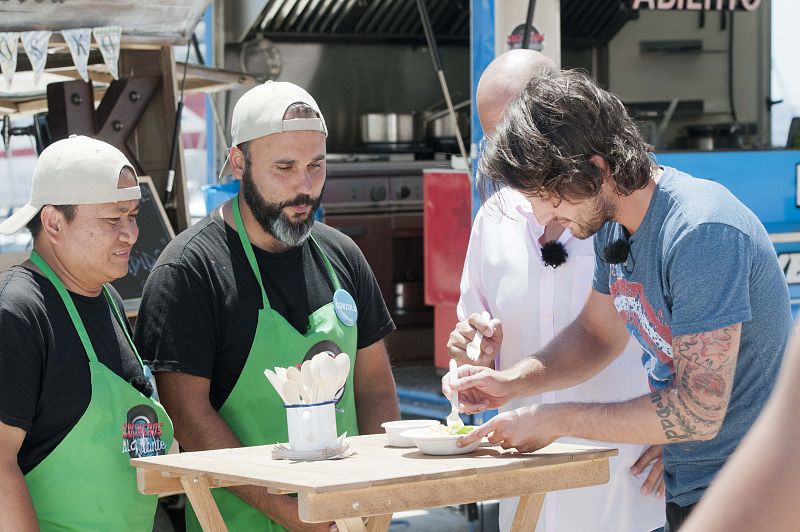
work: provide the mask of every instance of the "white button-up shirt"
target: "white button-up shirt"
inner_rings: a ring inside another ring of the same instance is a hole
[[[566,229],[559,239],[568,253],[567,261],[556,268],[543,265],[539,240],[545,229],[534,216],[530,203],[520,193],[504,188],[482,206],[474,221],[460,286],[461,296],[457,309],[459,320],[484,310],[502,321],[503,342],[495,364],[500,369],[507,369],[544,346],[579,314],[590,291],[594,265],[592,239],[578,240]],[[639,490],[647,472],[636,478],[628,470],[647,446],[614,444],[620,451],[618,456],[611,459],[611,480],[606,485],[548,493],[536,532],[581,531],[645,532],[661,527],[665,521],[664,501],[652,495],[642,496]],[[536,403],[575,402],[610,402],[621,401],[649,393],[646,375],[641,364],[641,350],[632,338],[622,355],[592,379],[571,388],[513,400],[499,410],[504,411]],[[509,530],[517,503],[517,499],[500,502],[500,530]],[[610,444],[562,437],[559,441],[609,446]],[[614,314],[608,319],[618,319]]]

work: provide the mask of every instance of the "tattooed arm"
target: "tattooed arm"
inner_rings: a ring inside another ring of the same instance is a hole
[[[767,405],[752,428],[716,478],[687,523],[681,527],[681,532],[740,532],[758,531],[795,532],[800,518],[800,507],[797,503],[797,495],[800,490],[800,476],[797,471],[800,460],[800,447],[796,444],[800,437],[800,419],[797,415],[797,406],[800,402],[800,329],[795,329],[794,337],[786,353],[778,382]]]
[[[651,400],[656,409],[663,435],[667,442],[686,440],[708,440],[714,438],[722,425],[730,399],[740,342],[741,324],[736,324],[713,331],[676,337],[673,342],[673,360],[675,371],[674,384],[671,389],[651,394]]]
[[[536,405],[500,414],[464,438],[463,445],[490,434],[490,441],[506,448],[516,448],[524,452],[536,450],[563,436],[623,443],[661,444],[685,441],[713,439],[719,431],[727,411],[739,349],[741,323],[712,331],[676,337],[673,342],[673,357],[675,369],[674,385],[667,389],[621,403],[604,404],[574,403]]]

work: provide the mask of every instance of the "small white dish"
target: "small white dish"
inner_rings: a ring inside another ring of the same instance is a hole
[[[414,442],[407,438],[401,436],[401,433],[412,429],[425,428],[430,426],[439,424],[439,420],[417,419],[415,420],[405,420],[384,422],[381,426],[384,428],[388,439],[389,445],[396,447],[414,447]]]
[[[419,450],[425,454],[434,455],[454,455],[471,453],[479,447],[481,440],[478,440],[464,447],[456,447],[456,441],[464,435],[462,434],[449,434],[445,432],[434,432],[429,427],[409,430],[402,433],[401,436],[412,440]]]

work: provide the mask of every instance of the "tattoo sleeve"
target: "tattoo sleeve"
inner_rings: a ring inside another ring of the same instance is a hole
[[[712,331],[676,337],[673,342],[674,383],[671,387],[651,394],[650,398],[658,416],[665,436],[671,442],[711,439],[715,436],[723,422],[729,403],[738,354],[741,329],[741,323]]]

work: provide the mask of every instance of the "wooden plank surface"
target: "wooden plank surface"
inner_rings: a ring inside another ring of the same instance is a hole
[[[263,446],[196,452],[137,459],[131,461],[135,467],[164,471],[176,476],[208,474],[210,478],[218,479],[233,484],[246,484],[266,486],[277,492],[306,492],[318,494],[413,483],[423,480],[441,480],[478,477],[490,473],[522,471],[532,468],[607,458],[617,454],[616,449],[605,449],[567,444],[553,444],[535,453],[522,454],[504,450],[498,447],[481,447],[476,452],[466,455],[440,457],[424,455],[415,448],[395,448],[387,446],[385,434],[353,437],[351,442],[358,450],[358,454],[347,459],[310,462],[271,459],[271,446]]]

